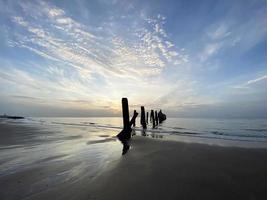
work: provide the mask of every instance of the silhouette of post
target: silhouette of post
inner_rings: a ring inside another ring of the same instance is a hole
[[[141,106],[141,124],[144,130],[145,129],[147,128],[146,123],[145,114],[145,110],[144,106]]]
[[[130,122],[130,127],[133,125],[134,128],[136,125],[136,117],[138,116],[138,112],[137,114],[136,110],[134,110],[134,113],[132,118]]]
[[[151,120],[153,124],[153,128],[155,128],[155,121],[154,114],[154,110],[151,110]]]
[[[129,121],[129,112],[128,103],[128,99],[126,98],[122,98],[122,106],[123,122],[123,128],[124,130],[128,130],[130,128]]]
[[[166,115],[162,113],[161,109],[158,114],[158,119],[160,124],[161,123],[165,120],[166,120]]]
[[[149,113],[147,111],[146,116],[146,124],[148,124],[148,119]]]
[[[159,123],[158,117],[158,114],[156,110],[155,112],[155,122],[157,127]]]
[[[127,98],[122,98],[122,106],[123,124],[123,129],[117,136],[122,143],[123,144],[122,155],[126,154],[130,147],[128,143],[128,141],[131,137],[132,130],[131,126],[135,123],[136,118],[138,114],[136,111],[135,111],[133,116],[130,122],[129,119],[129,113],[128,102]]]
[[[123,129],[117,136],[122,142],[123,143],[127,144],[126,140],[129,140],[131,137],[131,133],[132,131],[131,126],[129,120],[129,113],[128,102],[127,98],[122,98],[122,107],[123,123]],[[135,120],[136,116],[134,119]],[[125,146],[127,146],[126,144]]]

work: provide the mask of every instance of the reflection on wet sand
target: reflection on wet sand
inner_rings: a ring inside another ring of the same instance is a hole
[[[117,130],[97,129],[93,127],[66,126],[50,124],[31,124],[30,126],[27,124],[2,123],[0,126],[1,139],[0,158],[0,184],[1,186],[0,199],[21,199],[42,192],[47,192],[55,187],[61,187],[61,185],[70,185],[86,176],[89,181],[98,173],[106,167],[109,162],[119,159],[120,155],[121,147],[115,136]]]
[[[96,140],[88,141],[87,143],[88,145],[91,144],[103,143],[107,142],[116,141],[116,138],[106,138],[102,140]]]

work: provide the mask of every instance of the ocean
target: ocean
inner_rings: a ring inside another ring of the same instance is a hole
[[[174,136],[182,136],[190,138],[201,138],[206,139],[239,141],[258,142],[267,142],[267,119],[230,119],[188,118],[169,118],[153,130],[151,123],[148,124],[148,128],[146,131],[147,135],[156,134],[169,139],[179,139]],[[46,124],[53,125],[70,126],[74,126],[83,128],[87,128],[90,133],[90,128],[101,130],[113,130],[115,132],[119,132],[122,128],[122,118],[118,117],[109,117],[105,118],[27,118],[20,123],[36,124],[41,123],[42,125]],[[134,130],[138,133],[142,133],[143,131],[140,124],[140,118],[137,118],[137,124]]]
[[[267,119],[220,119],[198,118],[169,118],[153,130],[152,125],[150,122],[146,131],[145,130],[147,136],[160,136],[157,138],[163,138],[171,140],[176,140],[198,142],[204,143],[209,141],[210,139],[217,144],[224,144],[224,141],[248,142],[255,143],[255,146],[260,145],[261,142],[267,142]],[[27,118],[19,120],[10,120],[6,119],[1,121],[0,123],[13,123],[39,127],[43,127],[53,129],[67,129],[71,127],[79,128],[82,130],[86,130],[88,135],[92,134],[91,132],[102,134],[103,133],[114,137],[122,128],[122,118],[118,117],[101,117],[94,118],[90,117],[86,118],[68,118],[66,117],[56,118],[50,117],[52,118]],[[142,135],[143,130],[140,124],[140,118],[136,118],[136,126],[134,130],[137,134]]]

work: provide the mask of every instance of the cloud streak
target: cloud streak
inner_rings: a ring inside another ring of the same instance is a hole
[[[142,28],[130,37],[136,36],[133,40],[129,41],[125,40],[125,36],[115,35],[106,35],[103,33],[98,33],[105,36],[97,36],[84,25],[67,16],[63,10],[47,3],[41,1],[41,3],[32,5],[30,4],[21,4],[25,13],[31,12],[34,17],[26,19],[20,16],[13,17],[13,22],[23,27],[29,33],[28,36],[18,34],[17,39],[14,43],[17,47],[22,47],[30,50],[47,59],[51,59],[57,61],[65,62],[78,70],[82,73],[86,71],[89,73],[97,72],[106,77],[111,75],[116,76],[122,75],[130,76],[133,72],[141,78],[160,73],[162,69],[168,64],[174,65],[187,62],[189,56],[174,50],[174,45],[166,39],[167,36],[162,26],[163,17],[159,15],[155,20],[146,20],[151,29],[146,28]],[[49,21],[44,25],[38,18],[42,19],[45,18]],[[103,32],[107,32],[105,29]]]

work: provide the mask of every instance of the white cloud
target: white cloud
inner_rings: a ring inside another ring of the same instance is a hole
[[[252,79],[249,80],[244,82],[241,84],[240,84],[233,86],[233,88],[238,89],[257,89],[255,88],[262,90],[260,89],[265,89],[265,87],[266,89],[265,84],[263,88],[261,86],[263,85],[260,83],[265,83],[266,80],[267,82],[267,75],[262,75],[262,76]],[[260,86],[259,87],[259,88],[256,87]]]
[[[215,30],[208,32],[208,36],[209,35],[211,39],[216,40],[225,39],[223,38],[227,37],[231,35],[231,32],[230,32],[225,24],[220,24]]]
[[[22,5],[26,13],[32,10],[31,15],[43,15],[43,17],[48,17],[49,21],[43,26],[38,17],[33,20],[29,21],[20,16],[14,17],[14,22],[28,30],[32,35],[18,37],[18,46],[26,48],[43,57],[54,60],[67,62],[78,70],[90,72],[97,72],[107,77],[111,74],[118,76],[122,74],[131,78],[133,72],[141,78],[153,75],[160,74],[161,70],[168,64],[177,65],[188,61],[188,55],[178,51],[172,43],[166,39],[167,35],[162,26],[163,22],[166,18],[161,15],[154,19],[146,19],[147,22],[152,24],[151,30],[144,27],[128,37],[139,36],[129,41],[124,36],[111,34],[105,40],[101,36],[97,36],[84,25],[79,23],[67,16],[64,10],[60,9],[42,1],[40,4],[33,4]],[[65,39],[62,39],[62,33],[65,35]],[[104,28],[103,33],[108,31]]]
[[[199,55],[200,60],[203,62],[210,58],[210,57],[215,55],[220,49],[222,47],[221,43],[210,43],[205,45],[203,50],[202,51]]]
[[[230,48],[234,48],[235,54],[241,54],[249,50],[258,44],[266,39],[267,31],[266,21],[262,14],[265,13],[266,6],[262,6],[259,10],[252,15],[248,20],[243,20],[235,17],[218,21],[208,27],[205,36],[204,45],[208,44],[219,44],[219,49],[216,48],[216,53],[220,49],[229,49],[229,52],[233,50]]]
[[[267,79],[267,75],[263,75],[265,76],[258,77],[258,78],[247,81],[246,85],[248,85],[256,83],[261,81]]]
[[[49,10],[48,13],[51,17],[55,17],[64,15],[64,11],[61,9],[53,8]]]

